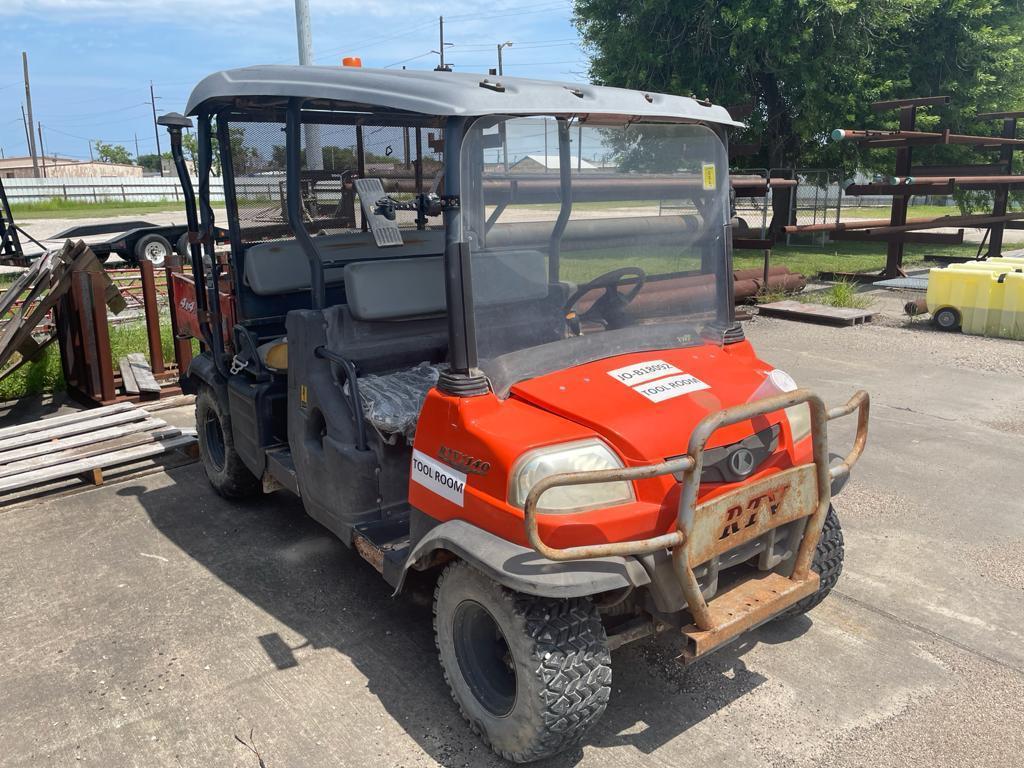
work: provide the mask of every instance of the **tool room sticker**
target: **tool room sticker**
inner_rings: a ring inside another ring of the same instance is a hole
[[[467,475],[437,461],[414,448],[412,457],[411,476],[413,481],[459,506],[464,506],[464,492]]]
[[[710,388],[706,383],[689,374],[684,373],[679,375],[662,378],[649,383],[634,387],[634,391],[642,395],[651,401],[656,403],[690,393]]]

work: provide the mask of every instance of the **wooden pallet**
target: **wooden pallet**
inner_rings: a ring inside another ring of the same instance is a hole
[[[79,479],[97,485],[104,483],[104,470],[155,457],[177,450],[196,455],[196,436],[194,430],[174,427],[153,414],[169,408],[192,404],[193,396],[179,396],[165,399],[144,408],[132,403],[124,402],[104,407],[58,416],[0,429],[0,495],[46,487],[55,481]]]
[[[870,322],[877,313],[862,309],[835,307],[789,300],[762,304],[758,306],[758,312],[762,315],[806,322],[821,323],[842,326],[851,326]]]

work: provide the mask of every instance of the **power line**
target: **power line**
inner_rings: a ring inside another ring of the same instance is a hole
[[[320,60],[344,51],[357,49],[361,52],[382,43],[406,36],[410,33],[435,24],[433,19],[385,36],[364,41],[360,41],[319,52],[314,51],[313,61]],[[534,12],[565,7],[566,2],[553,2],[548,1],[520,7],[493,14],[487,14],[471,13],[446,16],[447,21],[468,19],[483,20],[519,15],[525,12]]]
[[[403,60],[386,65],[384,68],[388,68],[396,66],[410,62],[428,56],[433,55],[434,51],[431,50]]]

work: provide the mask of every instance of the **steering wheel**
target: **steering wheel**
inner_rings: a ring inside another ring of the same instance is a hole
[[[628,325],[628,321],[623,312],[626,306],[636,298],[646,282],[646,272],[638,267],[623,267],[598,276],[578,288],[567,301],[565,308],[567,313],[573,312],[576,304],[586,295],[595,289],[604,288],[604,293],[596,299],[586,311],[576,317],[574,323],[577,327],[581,321],[599,322],[610,330]],[[626,293],[619,292],[619,287],[630,280],[636,281]]]

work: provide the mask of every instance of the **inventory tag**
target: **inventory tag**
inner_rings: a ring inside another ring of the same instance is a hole
[[[608,374],[621,383],[631,386],[672,374],[682,373],[678,368],[662,360],[650,360],[608,371]]]
[[[702,164],[702,174],[703,190],[708,191],[716,190],[717,186],[716,179],[716,168],[714,164]]]

